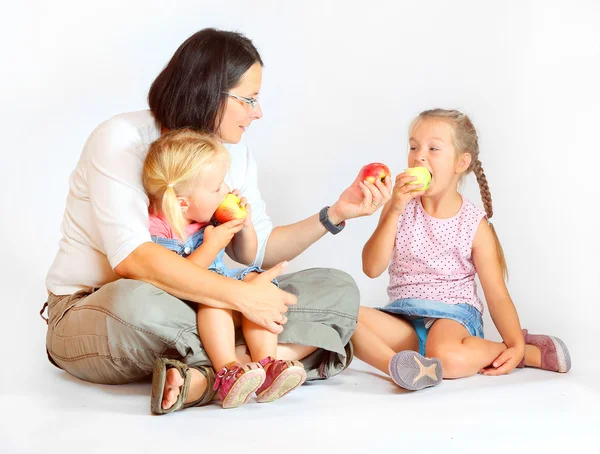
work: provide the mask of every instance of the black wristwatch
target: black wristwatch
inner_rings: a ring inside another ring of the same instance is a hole
[[[319,216],[319,220],[328,231],[334,235],[335,235],[342,231],[346,224],[344,220],[339,224],[336,225],[332,223],[328,215],[329,206],[326,206],[320,210]]]

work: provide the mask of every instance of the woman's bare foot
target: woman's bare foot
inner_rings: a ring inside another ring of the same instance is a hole
[[[167,370],[166,375],[165,385],[163,393],[162,408],[166,410],[172,407],[175,403],[180,392],[180,387],[184,384],[184,379],[176,368],[171,368]],[[191,374],[191,378],[190,389],[185,403],[191,402],[199,399],[204,393],[206,389],[207,383],[205,376],[199,371],[196,369],[190,368],[188,372]]]

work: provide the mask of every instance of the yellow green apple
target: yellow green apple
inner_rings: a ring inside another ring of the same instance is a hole
[[[407,184],[423,184],[422,188],[417,189],[417,191],[424,191],[428,189],[430,185],[431,181],[431,177],[432,177],[430,172],[427,168],[423,167],[415,167],[411,168],[404,169],[410,175],[418,179]]]

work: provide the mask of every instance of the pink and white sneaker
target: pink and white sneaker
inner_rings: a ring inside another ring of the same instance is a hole
[[[217,390],[222,403],[222,408],[235,408],[249,401],[250,395],[262,385],[266,377],[265,371],[260,363],[251,363],[245,366],[238,363],[231,363],[219,370],[215,376],[216,379],[214,389]]]
[[[526,344],[533,345],[539,348],[541,352],[541,369],[556,372],[565,373],[569,371],[571,367],[571,360],[569,350],[562,340],[554,336],[529,334],[527,329],[522,330],[524,338]],[[524,367],[524,360],[516,367],[520,368]]]
[[[306,379],[306,373],[304,367],[300,361],[290,361],[278,360],[268,356],[259,362],[266,371],[266,379],[260,388],[256,391],[257,397],[257,401],[261,403],[271,402],[278,399],[303,384]]]

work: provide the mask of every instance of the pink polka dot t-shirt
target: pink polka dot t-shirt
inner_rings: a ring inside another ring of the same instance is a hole
[[[408,298],[425,299],[453,304],[468,303],[483,313],[483,305],[477,294],[475,279],[476,270],[472,260],[472,245],[475,233],[481,221],[486,215],[484,211],[478,208],[463,197],[462,207],[454,217],[446,219],[433,218],[425,212],[419,198],[412,200],[407,206],[403,214],[399,217],[393,255],[389,268],[390,282],[388,288],[390,303],[399,299]]]

